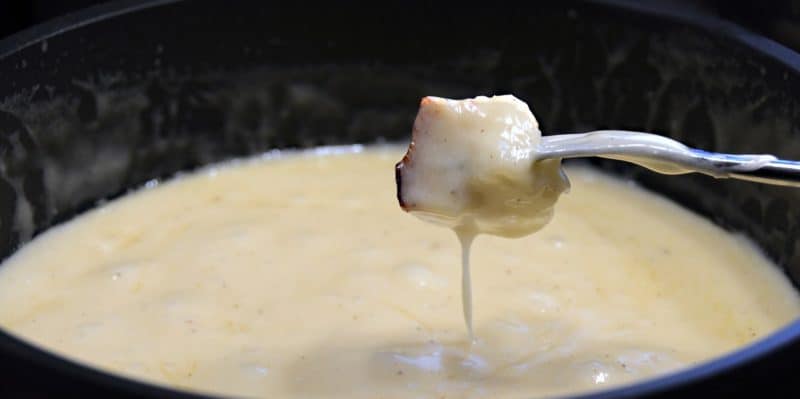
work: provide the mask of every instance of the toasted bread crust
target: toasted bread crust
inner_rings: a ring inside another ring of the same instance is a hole
[[[397,193],[396,194],[398,202],[400,206],[404,211],[408,212],[410,208],[403,196],[403,171],[406,164],[411,162],[411,156],[414,149],[414,141],[412,140],[409,146],[407,151],[402,159],[395,166],[395,177]]]

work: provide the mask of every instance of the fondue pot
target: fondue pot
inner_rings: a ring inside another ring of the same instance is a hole
[[[37,234],[99,203],[148,182],[214,162],[280,148],[407,140],[420,97],[429,95],[457,98],[512,93],[529,103],[546,133],[563,133],[608,128],[650,131],[670,136],[694,147],[730,153],[772,153],[785,159],[800,159],[800,55],[730,23],[669,8],[625,2],[559,3],[514,9],[395,4],[369,7],[333,3],[321,6],[271,5],[267,2],[133,1],[102,5],[43,24],[0,41],[0,254],[4,259]],[[800,190],[691,175],[668,177],[612,161],[594,161],[597,165],[661,193],[730,230],[747,235],[798,284],[800,274]],[[793,384],[800,355],[800,320],[742,349],[673,374],[584,397],[719,395]],[[0,330],[0,397],[100,394],[114,397],[197,396],[123,378],[61,358]]]

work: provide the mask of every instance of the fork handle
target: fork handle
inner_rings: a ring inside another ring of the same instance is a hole
[[[777,159],[757,169],[751,171],[747,171],[730,173],[728,177],[736,179],[768,184],[795,187],[800,187],[800,162]]]
[[[642,132],[614,130],[602,130],[593,132],[542,136],[537,159],[589,157],[593,156],[634,163],[662,174],[702,173],[718,178],[730,178],[767,184],[796,187],[800,187],[800,162],[779,159],[771,155],[716,153],[688,147],[683,144],[668,137]]]

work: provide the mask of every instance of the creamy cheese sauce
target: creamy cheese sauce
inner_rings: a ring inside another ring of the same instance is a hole
[[[758,339],[800,315],[800,300],[783,274],[744,239],[729,234],[667,200],[589,169],[567,169],[573,186],[569,195],[561,195],[553,220],[535,235],[514,239],[480,235],[473,249],[474,323],[476,342],[470,345],[461,320],[459,250],[451,231],[428,226],[397,210],[391,168],[401,154],[401,148],[378,148],[350,154],[294,155],[210,169],[123,197],[39,236],[0,266],[0,326],[57,353],[125,375],[171,386],[214,393],[267,397],[386,398],[523,398],[581,392],[633,381],[691,365]]]

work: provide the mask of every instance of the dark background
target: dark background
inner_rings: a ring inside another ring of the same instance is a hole
[[[94,5],[109,2],[105,0],[0,0],[0,38],[3,38],[20,30],[70,12]]]
[[[768,0],[764,1],[750,0],[640,0],[671,4],[677,7],[694,9],[696,12],[712,14],[738,23],[796,50],[800,52],[800,0]],[[93,5],[108,2],[108,0],[0,0],[0,38],[4,37],[41,22]],[[224,6],[224,2],[220,1],[220,6]]]

